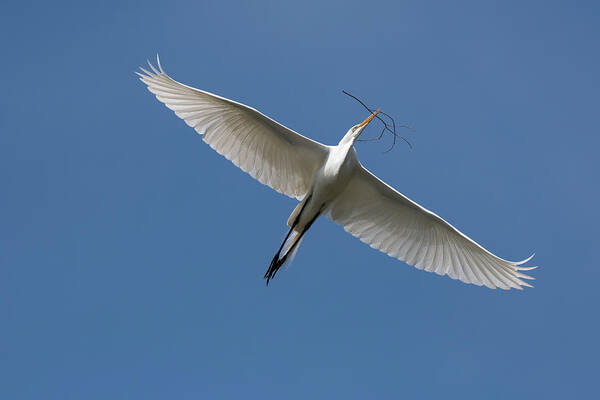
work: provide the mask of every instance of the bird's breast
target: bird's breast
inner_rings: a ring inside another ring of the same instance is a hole
[[[324,165],[317,172],[313,184],[313,196],[318,197],[324,203],[331,200],[344,190],[349,180],[355,161],[349,149],[344,149],[334,148]]]

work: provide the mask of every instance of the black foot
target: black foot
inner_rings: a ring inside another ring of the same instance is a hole
[[[279,260],[279,254],[280,253],[276,254],[264,276],[264,279],[266,279],[266,285],[268,286],[270,280],[274,278],[277,272],[280,268],[283,263],[283,260]]]

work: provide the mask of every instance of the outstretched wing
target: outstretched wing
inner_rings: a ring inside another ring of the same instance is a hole
[[[141,68],[143,73],[137,73],[153,94],[179,117],[196,130],[211,147],[257,180],[279,192],[300,199],[309,191],[314,172],[322,165],[328,154],[328,147],[305,137],[282,125],[250,107],[216,95],[184,85],[170,78],[163,70],[157,57],[158,70],[149,63],[152,72]]]
[[[520,266],[530,260],[533,256],[519,262],[512,262],[501,259],[488,251],[435,214],[412,201],[379,179],[361,165],[355,171],[346,189],[331,206],[328,214],[332,220],[343,226],[345,230],[374,248],[417,268],[481,286],[506,289],[515,288],[520,289],[524,286],[532,286],[522,280],[533,278],[520,272],[522,270],[529,270],[536,267],[525,268]]]

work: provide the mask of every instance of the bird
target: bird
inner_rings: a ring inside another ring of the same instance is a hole
[[[296,253],[305,234],[319,216],[326,216],[349,233],[373,248],[419,269],[456,279],[465,283],[495,289],[521,289],[532,286],[524,280],[535,279],[523,272],[537,268],[522,266],[531,260],[536,253],[521,261],[511,262],[496,256],[437,215],[408,198],[373,174],[359,162],[354,144],[380,110],[373,111],[366,119],[350,128],[336,146],[325,145],[295,132],[253,108],[235,101],[178,82],[165,73],[157,56],[156,67],[148,61],[149,70],[141,67],[137,75],[155,97],[198,133],[209,146],[261,183],[299,201],[287,220],[288,232],[273,258],[264,276],[267,286],[282,266],[291,261]]]

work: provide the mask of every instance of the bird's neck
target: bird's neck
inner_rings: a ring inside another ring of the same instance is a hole
[[[333,158],[342,164],[349,154],[353,152],[353,146],[355,139],[347,135],[331,150],[334,150],[330,153],[330,157],[333,161]]]
[[[358,137],[350,130],[349,130],[340,141],[337,146],[340,147],[351,147],[354,143]]]

